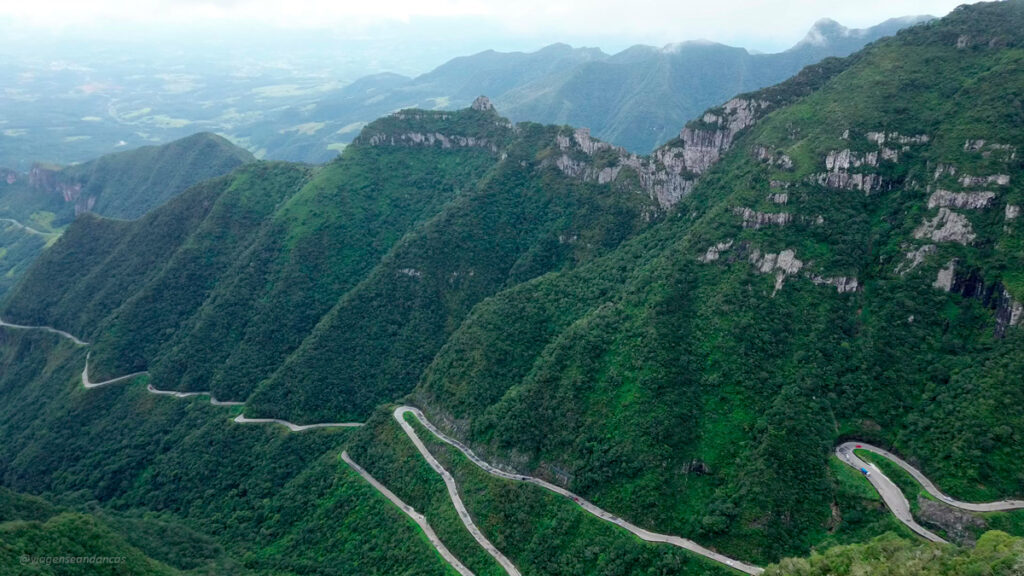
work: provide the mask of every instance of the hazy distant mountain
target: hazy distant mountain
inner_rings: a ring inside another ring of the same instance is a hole
[[[844,59],[828,59],[773,87],[735,96],[698,114],[679,135],[648,156],[631,154],[570,127],[508,122],[481,100],[459,111],[403,110],[370,123],[336,161],[318,167],[282,162],[255,162],[189,189],[135,222],[80,216],[0,305],[4,321],[63,329],[93,344],[82,347],[46,331],[0,329],[0,485],[19,494],[0,492],[0,574],[27,574],[18,554],[122,554],[136,558],[133,575],[160,561],[185,574],[439,576],[456,573],[443,558],[457,557],[475,575],[507,573],[472,537],[484,533],[521,574],[553,576],[736,576],[733,562],[634,537],[622,525],[683,537],[742,561],[763,565],[794,555],[813,557],[766,567],[765,576],[834,574],[1015,575],[1024,555],[1022,510],[972,515],[924,497],[917,481],[886,459],[871,463],[871,479],[844,464],[836,446],[856,438],[887,447],[921,470],[952,498],[975,502],[1024,497],[1024,227],[1024,123],[1020,103],[1024,76],[1024,0],[962,6],[942,20],[905,30]],[[394,413],[395,402],[416,405],[439,428],[505,471],[496,478],[418,424]],[[903,513],[966,545],[927,543],[899,524],[872,486],[907,497]],[[231,421],[238,415],[303,423],[364,423],[361,427],[298,430]],[[600,506],[607,514],[515,478],[530,474]],[[146,370],[150,374],[87,390],[81,384],[86,360],[94,381]],[[45,524],[47,504],[24,494],[38,494],[78,515]],[[408,519],[413,507],[437,532],[429,538]],[[377,481],[371,485],[338,456],[346,453]],[[183,399],[152,395],[156,389],[209,394]],[[424,436],[415,446],[401,429],[401,421]],[[617,56],[647,61],[649,48]],[[214,406],[213,397],[246,405]]]
[[[351,141],[366,121],[401,108],[451,109],[464,107],[480,94],[488,95],[501,113],[513,120],[588,126],[594,135],[637,152],[647,152],[676,135],[684,123],[705,109],[734,95],[777,83],[827,56],[845,56],[873,41],[931,17],[917,16],[890,20],[871,28],[850,30],[827,18],[816,23],[801,42],[783,53],[755,55],[745,49],[704,41],[677,43],[660,48],[638,45],[611,56],[595,48],[574,48],[560,43],[532,53],[488,51],[455,59],[426,74],[408,80],[394,75],[369,77],[326,95],[317,104],[300,109],[290,108],[237,135],[250,142],[259,142],[269,157],[306,161],[323,161],[333,156],[340,143]]]

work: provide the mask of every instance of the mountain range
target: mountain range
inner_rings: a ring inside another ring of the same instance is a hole
[[[464,107],[481,94],[488,94],[510,119],[587,126],[598,136],[638,152],[648,152],[671,137],[687,120],[736,93],[771,85],[828,56],[843,56],[925,17],[895,19],[864,30],[849,30],[827,19],[816,24],[801,43],[782,53],[752,55],[743,49],[705,42],[685,43],[659,48],[638,45],[612,56],[597,49],[554,45],[532,53],[490,51],[454,59],[414,79],[389,72],[360,78],[324,72],[352,67],[343,52],[359,53],[349,41],[310,37],[308,47],[291,37],[272,38],[260,49],[227,48],[211,39],[193,42],[181,50],[124,46],[74,46],[72,55],[52,56],[52,47],[30,42],[28,51],[9,48],[13,56],[0,65],[0,80],[11,87],[0,96],[0,167],[25,171],[35,162],[75,164],[124,148],[166,143],[199,131],[219,133],[265,159],[318,163],[329,161],[372,120],[402,108],[453,109]]]
[[[255,574],[452,574],[456,569],[409,517],[422,513],[452,555],[474,574],[575,574],[734,574],[733,557],[770,574],[881,574],[908,565],[920,574],[1013,573],[1021,560],[1024,513],[1021,509],[968,513],[928,497],[914,478],[884,459],[870,466],[910,495],[909,514],[954,544],[925,543],[890,513],[868,479],[837,456],[836,447],[854,439],[897,452],[955,499],[976,502],[1024,497],[1024,388],[1024,262],[1020,207],[1024,202],[1024,1],[963,6],[944,18],[907,28],[845,58],[828,58],[773,86],[728,97],[696,114],[650,155],[599,140],[590,129],[509,120],[485,97],[460,110],[403,109],[368,123],[339,157],[321,166],[258,160],[197,184],[131,222],[83,214],[38,259],[0,306],[0,318],[21,328],[0,328],[0,484],[0,529],[43,540],[73,533],[68,524],[86,525],[103,547],[124,540],[139,570]],[[625,523],[692,540],[709,549],[700,555],[619,529]],[[438,432],[400,408],[415,405]],[[498,557],[469,529],[473,519]],[[393,492],[386,499],[364,473]]]

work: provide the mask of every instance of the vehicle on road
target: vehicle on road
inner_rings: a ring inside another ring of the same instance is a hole
[[[870,471],[865,468],[861,467],[860,470],[865,477],[870,477]]]

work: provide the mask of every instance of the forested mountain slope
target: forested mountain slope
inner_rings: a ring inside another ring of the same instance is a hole
[[[483,302],[435,358],[414,395],[429,413],[493,457],[557,479],[608,505],[675,533],[701,534],[732,548],[790,553],[836,522],[829,508],[836,496],[825,466],[835,442],[844,437],[875,439],[911,456],[946,489],[974,499],[1024,493],[1020,465],[1024,422],[1020,383],[1024,368],[1019,206],[1022,202],[1022,37],[1024,3],[1011,2],[958,10],[942,21],[908,30],[845,61],[821,87],[757,121],[663,223],[615,252],[575,270],[538,279]],[[772,109],[777,95],[798,86],[793,82],[744,97],[731,116],[715,110],[691,125],[681,140],[714,139],[721,126],[746,117],[748,108]],[[609,293],[592,289],[612,283]]]
[[[39,335],[2,333],[0,460],[4,484],[21,491],[70,493],[114,507],[157,509],[222,538],[256,572],[282,566],[298,574],[319,551],[334,550],[340,566],[366,552],[359,542],[400,542],[408,526],[374,519],[353,495],[364,485],[336,460],[340,447],[440,526],[439,533],[477,573],[500,573],[462,530],[439,481],[397,429],[386,404],[404,399],[491,462],[549,480],[644,528],[685,537],[756,564],[891,531],[890,517],[831,455],[836,443],[853,437],[893,448],[958,499],[986,500],[1024,496],[1020,463],[1024,436],[1021,233],[1024,57],[1024,1],[974,5],[874,44],[851,58],[826,60],[778,86],[735,98],[701,116],[652,156],[638,156],[591,138],[587,130],[508,123],[482,99],[460,112],[402,111],[369,125],[339,159],[323,167],[260,162],[193,188],[135,222],[79,218],[2,304],[5,321],[57,327],[92,342],[90,371],[97,378],[144,370],[160,389],[211,390],[221,400],[246,401],[245,414],[309,422],[367,421],[364,429],[287,435],[277,430],[241,430],[207,403],[155,398],[137,385],[83,391],[76,381],[86,352]],[[638,561],[648,573],[700,573],[716,570],[582,522],[571,504],[488,479],[448,453],[472,511],[495,541],[531,574],[626,573]],[[400,547],[375,547],[375,574],[414,558],[424,573],[443,570],[415,539]],[[1021,521],[986,516],[986,526],[1021,533]],[[281,552],[296,541],[308,543],[294,559]],[[365,525],[366,540],[336,526]]]
[[[229,172],[240,165],[255,160],[250,153],[213,134],[201,133],[161,146],[151,146],[103,156],[90,162],[65,167],[37,164],[27,173],[0,169],[0,299],[13,286],[46,245],[53,243],[64,228],[78,215],[92,213],[119,219],[135,219],[197,183]]]

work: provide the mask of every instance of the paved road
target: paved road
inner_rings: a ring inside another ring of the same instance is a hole
[[[0,317],[0,327],[8,327],[13,329],[30,330],[40,330],[56,334],[70,340],[79,346],[88,346],[89,344],[66,332],[47,326],[34,326],[11,324],[4,321]]]
[[[88,353],[81,377],[82,386],[88,389],[101,387],[148,374],[146,371],[142,371],[126,375],[100,382],[92,382],[89,378],[89,355]]]
[[[418,524],[426,535],[429,541],[447,562],[462,576],[475,576],[472,572],[457,559],[445,546],[438,537],[423,515],[419,513],[411,506],[407,504],[351,459],[346,450],[342,455],[342,459],[376,489]]]
[[[836,450],[842,459],[842,452],[849,453],[853,459],[857,459],[853,453],[853,449],[861,449],[878,454],[894,462],[906,471],[913,477],[933,496],[952,506],[970,511],[983,512],[1002,511],[1018,509],[1024,509],[1024,500],[1006,500],[984,503],[973,503],[956,500],[944,493],[920,471],[896,455],[884,449],[866,443],[850,441],[840,445]]]
[[[521,576],[521,574],[511,561],[500,552],[483,534],[473,521],[458,492],[458,488],[453,476],[443,467],[429,451],[418,436],[415,430],[404,418],[404,413],[411,413],[417,416],[421,422],[426,422],[419,410],[410,407],[400,406],[393,413],[394,417],[432,468],[443,478],[453,504],[457,511],[463,523],[476,540],[505,570],[511,576]]]
[[[866,477],[875,488],[896,518],[922,537],[934,542],[945,543],[944,539],[917,523],[910,512],[910,506],[905,496],[895,483],[886,476],[873,464],[866,463],[854,454],[852,447],[855,443],[840,444],[836,449],[836,454],[842,461],[858,470],[865,469],[871,473]]]
[[[429,452],[409,423],[404,420],[404,414],[411,414],[440,440],[456,448],[484,471],[506,479],[530,483],[571,499],[585,510],[597,517],[620,526],[646,541],[667,543],[693,552],[749,574],[760,574],[764,569],[725,556],[684,538],[652,532],[637,526],[610,513],[569,491],[543,480],[496,468],[481,459],[466,446],[442,433],[416,408],[401,405],[392,414],[432,468],[442,476],[461,519],[478,543],[499,562],[510,576],[520,576],[519,571],[482,533],[472,520],[459,495],[454,479]],[[935,542],[946,542],[942,538],[917,523],[910,513],[909,504],[901,490],[873,464],[866,463],[854,454],[853,449],[865,449],[889,459],[908,472],[931,494],[952,506],[971,511],[984,512],[1024,509],[1024,500],[1006,500],[984,503],[970,503],[956,500],[945,494],[917,469],[891,452],[866,443],[846,442],[836,447],[836,453],[843,462],[856,469],[864,468],[873,472],[868,478],[897,519],[925,538]],[[318,428],[363,426],[363,423],[326,423],[299,425],[281,419],[247,418],[241,413],[233,421],[243,424],[280,424],[295,432]],[[146,388],[150,393],[183,398],[209,394],[211,404],[219,406],[243,406],[243,402],[218,401],[210,392],[183,392],[159,390],[150,385]],[[66,332],[47,326],[29,326],[6,323],[0,317],[0,326],[15,329],[48,331],[68,339],[81,347],[89,344]],[[88,376],[89,358],[88,354],[82,374],[82,383],[85,388],[96,388],[148,374],[143,371],[100,382],[92,382]],[[411,509],[343,454],[349,464],[379,490],[408,513]],[[470,573],[457,560],[451,557],[450,562],[463,574]],[[442,544],[437,540],[435,546],[447,560]],[[434,542],[436,538],[431,529],[427,536]]]
[[[256,424],[273,423],[282,425],[295,432],[319,428],[350,427],[361,427],[364,423],[321,423],[305,425],[299,425],[288,421],[277,419],[250,419],[241,414],[234,419],[236,423],[246,424],[252,423]],[[244,406],[244,402],[226,401],[217,400],[210,391],[192,392],[184,392],[160,390],[151,385],[147,385],[147,391],[153,394],[171,396],[177,398],[186,398],[204,395],[209,396],[211,404],[217,406]],[[88,389],[92,389],[106,386],[148,374],[148,371],[142,371],[99,382],[92,382],[89,376],[89,364],[90,354],[87,353],[86,361],[81,376],[82,386]],[[27,330],[40,330],[56,334],[72,341],[79,346],[88,346],[89,344],[66,332],[47,326],[27,326],[7,323],[0,319],[0,327]]]
[[[690,540],[675,536],[660,534],[641,528],[602,509],[570,491],[540,479],[498,469],[485,462],[462,443],[447,436],[426,419],[420,410],[406,406],[399,406],[394,412],[394,416],[432,467],[444,477],[454,503],[465,523],[469,517],[460,499],[457,500],[457,490],[453,490],[454,478],[449,485],[450,473],[444,470],[428,451],[411,426],[404,418],[404,414],[411,414],[433,434],[442,441],[454,447],[464,454],[476,465],[490,474],[507,479],[530,483],[541,487],[571,499],[585,510],[597,517],[617,525],[631,532],[645,541],[667,543],[693,552],[748,574],[756,575],[763,572],[763,568],[736,560],[706,548]]]
[[[184,392],[159,390],[149,384],[146,389],[151,393],[157,395],[165,395],[177,398],[186,398],[205,395],[210,397],[210,403],[215,406],[244,406],[245,402],[229,401],[220,401],[210,392]]]
[[[295,424],[285,420],[266,418],[246,418],[243,414],[239,414],[233,421],[241,424],[267,424],[272,423],[282,425],[294,432],[299,432],[312,429],[323,428],[354,427],[360,427],[365,425],[362,423],[322,423],[303,425]]]
[[[23,224],[16,220],[8,218],[0,218],[0,222],[7,222],[16,227],[24,230],[27,232],[32,234],[46,237],[59,236],[59,233],[50,233],[41,231],[30,227]]]

